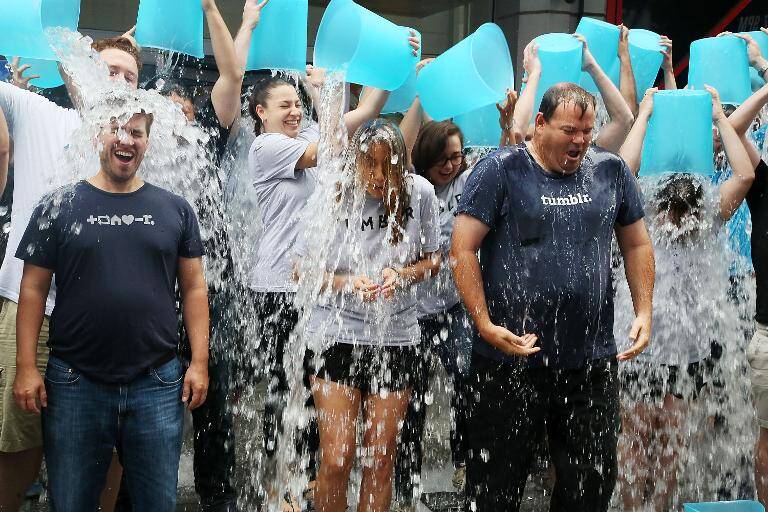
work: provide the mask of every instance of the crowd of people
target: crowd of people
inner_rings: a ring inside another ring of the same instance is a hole
[[[451,458],[467,511],[520,510],[527,480],[544,452],[553,467],[552,511],[608,511],[617,487],[623,510],[670,510],[681,477],[682,419],[710,380],[705,368],[711,356],[707,327],[716,316],[699,297],[677,293],[688,277],[707,271],[699,250],[723,243],[718,233],[745,201],[752,217],[751,252],[757,296],[754,337],[746,348],[758,427],[754,483],[760,501],[768,503],[768,170],[749,134],[768,99],[767,84],[737,108],[725,108],[711,86],[713,137],[729,169],[710,202],[702,178],[672,169],[645,198],[637,178],[657,87],[637,99],[626,28],[621,26],[619,87],[599,66],[582,35],[582,68],[597,85],[602,103],[577,84],[561,82],[545,91],[537,112],[535,103],[542,67],[534,40],[524,49],[525,88],[499,103],[500,147],[478,161],[468,161],[463,132],[454,122],[431,120],[417,97],[403,117],[380,116],[389,92],[347,84],[335,88],[324,70],[308,66],[305,79],[279,75],[262,79],[241,96],[251,36],[267,1],[245,0],[241,29],[233,39],[213,0],[202,0],[219,77],[203,102],[173,80],[155,84],[188,123],[206,131],[203,187],[223,195],[222,169],[229,139],[241,129],[253,130],[244,183],[262,230],[245,263],[229,247],[238,225],[223,231],[207,227],[226,224],[224,201],[190,201],[141,178],[158,113],[138,108],[100,127],[90,177],[60,189],[51,186],[89,99],[71,76],[64,77],[74,108],[63,108],[30,90],[28,68],[14,66],[12,83],[0,82],[0,184],[4,189],[10,163],[15,176],[9,242],[0,275],[0,511],[17,511],[45,461],[51,510],[175,510],[185,407],[193,416],[195,485],[203,511],[240,511],[234,477],[237,461],[233,409],[242,375],[251,384],[266,374],[267,396],[263,419],[264,464],[271,464],[287,444],[307,463],[291,467],[307,484],[303,495],[265,484],[263,509],[345,511],[352,470],[362,453],[357,511],[415,510],[421,476],[426,412],[437,360],[450,380]],[[130,33],[91,44],[115,83],[138,89],[142,64],[140,49]],[[630,332],[619,332],[614,324],[614,297],[624,292],[632,299]],[[746,41],[750,64],[768,82],[768,61],[750,35],[737,35]],[[676,89],[671,40],[662,37],[664,89]],[[285,412],[292,395],[310,419],[288,429]],[[231,340],[250,330],[254,325],[259,341]],[[407,41],[416,56],[421,42],[414,32]],[[691,333],[674,327],[675,322],[697,326]],[[596,125],[603,105],[608,121]],[[248,269],[239,279],[232,266]]]

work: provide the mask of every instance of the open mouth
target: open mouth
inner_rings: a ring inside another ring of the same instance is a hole
[[[300,120],[286,120],[284,124],[290,128],[298,128],[300,123]]]
[[[577,159],[579,156],[581,152],[580,150],[577,150],[573,149],[575,150],[570,150],[567,152],[567,156],[572,159]]]
[[[134,158],[135,154],[129,151],[115,150],[114,153],[115,157],[122,163],[126,164],[131,162]]]

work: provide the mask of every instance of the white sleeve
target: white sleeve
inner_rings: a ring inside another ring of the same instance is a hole
[[[419,187],[420,200],[420,207],[422,246],[422,253],[428,253],[435,252],[440,249],[440,241],[441,229],[439,213],[439,203],[432,186]]]

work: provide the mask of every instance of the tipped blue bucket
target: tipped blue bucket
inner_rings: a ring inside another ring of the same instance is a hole
[[[661,39],[659,35],[651,31],[643,29],[633,29],[629,31],[629,49],[633,72],[636,83],[636,92],[638,100],[642,98],[646,90],[654,85],[663,61],[662,46],[658,43]]]
[[[388,99],[381,112],[382,114],[403,113],[409,109],[415,100],[417,93],[416,89],[417,77],[415,67],[413,72],[402,86],[391,92]]]
[[[641,176],[657,175],[669,172],[686,172],[710,176],[713,171],[712,106],[712,96],[706,91],[681,89],[658,91],[654,96],[654,106],[643,147],[640,172]]]
[[[500,28],[492,23],[485,23],[472,34],[442,54],[421,71],[417,80],[417,91],[425,110],[433,119],[440,121],[476,110],[491,103],[502,101],[508,88],[512,87],[514,80],[512,61],[506,39]]]
[[[54,60],[56,57],[43,32],[45,28],[62,26],[73,30],[77,30],[80,12],[80,0],[2,0],[2,15],[0,15],[0,53],[9,57],[14,56],[42,59]]]
[[[258,26],[253,30],[246,70],[273,69],[293,70],[302,73],[306,72],[307,48],[308,0],[272,0],[263,8]]]
[[[204,17],[201,2],[197,0],[140,0],[135,37],[139,45],[182,53],[199,58],[204,58],[203,37]]]
[[[31,67],[24,75],[40,75],[40,78],[32,79],[29,84],[42,89],[58,87],[64,84],[64,82],[59,71],[58,65],[58,61],[50,60],[20,58],[20,65],[29,64]]]
[[[592,18],[584,17],[580,21],[577,27],[576,32],[584,36],[588,42],[588,47],[598,64],[606,74],[610,74],[618,61],[618,47],[620,32],[619,27],[610,23]],[[587,72],[582,72],[580,78],[579,84],[588,91],[594,94],[599,93],[598,89],[591,76]]]
[[[570,34],[558,33],[549,33],[537,37],[538,53],[542,69],[533,110],[535,120],[535,114],[539,112],[541,100],[546,90],[557,83],[566,82],[579,83],[582,63],[582,44]]]
[[[414,56],[408,40],[411,29],[397,25],[349,0],[332,0],[325,11],[318,30],[314,52],[314,65],[332,71],[345,71],[347,82],[369,86],[390,91],[395,90],[403,85],[420,59],[420,55]]]
[[[739,501],[712,502],[702,503],[688,503],[684,504],[684,512],[765,512],[765,508],[760,503],[756,501],[739,500]]]
[[[453,122],[461,128],[464,138],[464,143],[465,147],[498,147],[502,133],[499,121],[499,112],[495,103],[468,113],[454,117]]]
[[[703,90],[705,84],[713,87],[718,90],[722,102],[739,105],[751,95],[749,67],[745,41],[734,36],[724,36],[720,37],[700,39],[693,42],[690,48],[690,58],[688,84],[690,88]]]
[[[762,55],[766,58],[768,58],[768,35],[761,31],[744,32],[743,34],[750,35],[759,45]],[[757,70],[750,66],[750,74],[751,84],[753,92],[765,85],[765,80],[758,74]]]

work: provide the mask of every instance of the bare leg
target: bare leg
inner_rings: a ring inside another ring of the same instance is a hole
[[[366,462],[363,467],[358,512],[385,512],[389,510],[392,494],[392,475],[397,452],[397,440],[400,426],[404,420],[411,393],[410,388],[403,391],[387,393],[386,398],[379,394],[372,394],[365,397],[364,408],[365,421],[364,446]]]
[[[320,463],[316,479],[315,496],[315,509],[319,512],[337,512],[346,510],[347,498],[347,488],[350,472],[354,461],[356,440],[356,425],[361,399],[359,390],[321,379],[312,378],[312,390],[317,412],[320,442]]]
[[[683,430],[688,411],[688,403],[671,395],[665,395],[663,409],[659,418],[659,434],[657,444],[659,453],[656,483],[653,495],[654,510],[663,511],[671,510],[671,499],[675,492],[680,471],[680,463],[683,459],[681,452],[684,448],[684,440],[685,434]]]
[[[116,453],[113,455],[111,464],[107,474],[105,487],[100,496],[100,510],[104,512],[113,512],[117,501],[118,494],[120,487],[123,469],[119,462],[119,459]]]
[[[761,427],[755,450],[755,481],[759,500],[764,506],[768,505],[768,429]]]
[[[42,446],[18,452],[0,452],[0,500],[0,512],[16,512],[21,507],[27,490],[35,481],[39,473],[43,455],[43,450]]]
[[[647,482],[650,470],[650,459],[649,455],[653,426],[653,406],[642,403],[626,408],[622,411],[622,433],[619,439],[618,448],[619,480],[623,505],[625,511],[634,511],[642,509],[647,488]]]

